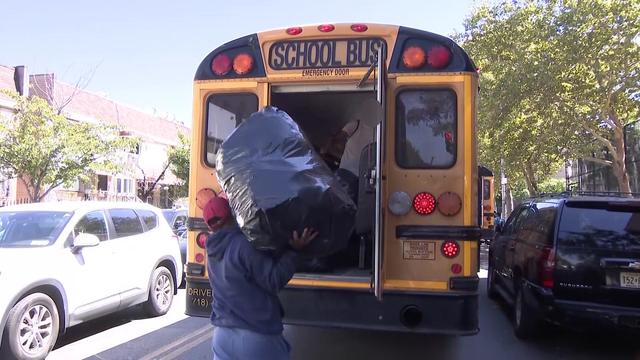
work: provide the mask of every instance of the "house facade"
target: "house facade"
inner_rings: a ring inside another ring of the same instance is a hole
[[[167,166],[168,150],[179,143],[178,133],[188,134],[191,130],[180,123],[162,117],[156,116],[112,100],[105,96],[90,92],[73,85],[57,81],[54,74],[37,74],[25,77],[21,80],[28,84],[29,95],[41,97],[68,119],[72,120],[112,125],[119,129],[121,136],[137,137],[140,141],[139,146],[131,153],[122,154],[126,165],[121,173],[97,173],[91,184],[84,184],[79,181],[67,186],[61,186],[50,192],[45,201],[76,200],[96,200],[135,201],[142,200],[161,207],[170,207],[176,199],[174,193],[179,181]],[[15,90],[20,87],[20,81],[13,81],[14,75],[18,69],[0,65],[0,87]],[[25,186],[14,180],[5,179],[9,182],[9,193],[6,197],[9,202],[21,202],[25,194],[20,188]],[[8,103],[3,116],[10,116],[12,112],[11,104]]]

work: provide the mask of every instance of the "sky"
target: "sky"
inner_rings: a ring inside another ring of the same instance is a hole
[[[350,23],[382,23],[407,26],[446,35],[463,30],[463,20],[473,10],[474,0],[412,0],[370,1],[350,0],[288,1],[282,0],[209,0],[156,0],[152,1],[120,0],[99,1],[85,0],[2,0],[0,17],[0,64],[9,66],[26,65],[30,74],[55,73],[56,79],[73,84],[81,80],[86,90],[107,96],[116,101],[149,112],[176,119],[190,126],[192,113],[192,81],[197,67],[204,57],[215,48],[235,38],[261,31],[298,25],[345,22]]]

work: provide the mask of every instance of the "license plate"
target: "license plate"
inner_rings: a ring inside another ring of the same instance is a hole
[[[626,288],[639,288],[640,290],[640,273],[621,272],[620,275],[620,286]]]

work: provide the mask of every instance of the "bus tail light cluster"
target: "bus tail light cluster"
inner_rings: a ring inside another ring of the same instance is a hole
[[[448,241],[443,242],[441,246],[441,251],[443,255],[447,258],[453,258],[457,256],[460,252],[460,246],[457,242],[452,240],[448,240]],[[453,272],[453,267],[452,270]]]
[[[452,55],[451,51],[448,47],[441,45],[432,45],[426,52],[423,46],[414,45],[410,45],[403,50],[402,58],[402,62],[405,67],[411,70],[418,70],[422,68],[427,64],[432,68],[438,70],[446,68],[452,60]]]
[[[196,242],[197,246],[201,249],[206,249],[206,242],[208,238],[208,233],[204,232],[200,232],[196,237]],[[205,257],[204,253],[198,252],[197,252],[195,256],[195,259],[196,263],[200,263],[200,264],[204,263]]]
[[[420,192],[411,200],[410,196],[405,192],[394,192],[389,198],[389,202],[388,206],[391,213],[397,216],[402,216],[408,214],[412,207],[419,215],[428,215],[434,212],[436,208],[445,216],[455,216],[460,212],[462,205],[462,201],[459,195],[453,192],[444,192],[436,199],[434,195],[428,192]]]
[[[232,69],[238,75],[245,75],[252,71],[254,66],[254,60],[252,55],[245,52],[241,52],[233,57],[233,59],[226,53],[221,53],[214,57],[211,63],[211,68],[214,74],[218,76],[223,76],[229,74]]]

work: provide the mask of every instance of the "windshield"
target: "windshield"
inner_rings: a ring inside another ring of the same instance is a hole
[[[50,211],[23,211],[19,212],[0,212],[0,248],[15,247],[32,247],[47,246],[53,244],[68,221],[71,217],[72,213],[68,212]]]
[[[563,246],[593,248],[602,248],[640,251],[640,213],[637,208],[622,209],[624,208],[611,209],[604,207],[591,208],[582,206],[576,207],[568,205],[563,210],[558,234],[559,244]]]
[[[162,210],[162,213],[165,219],[170,223],[173,217],[174,211],[175,210]]]

